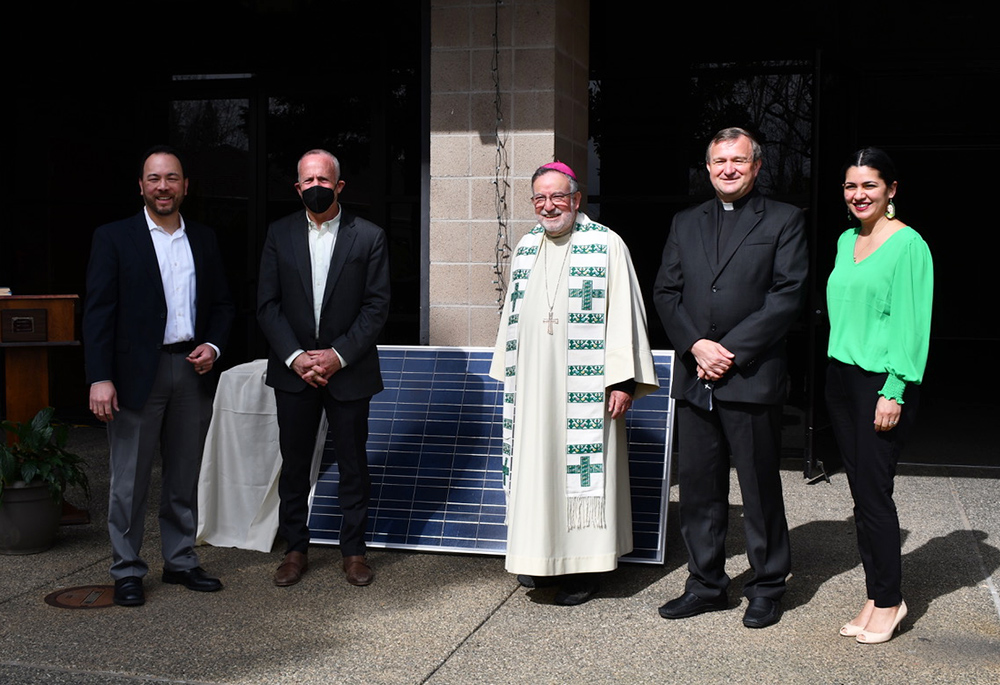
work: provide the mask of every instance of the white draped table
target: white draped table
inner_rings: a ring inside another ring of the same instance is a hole
[[[198,491],[199,516],[197,543],[224,547],[234,547],[267,552],[271,550],[278,527],[278,477],[281,465],[275,403],[273,390],[264,384],[267,360],[257,360],[234,367],[221,375],[213,407],[213,416],[205,444]],[[311,475],[313,486],[317,480],[327,428],[324,414],[318,434]]]

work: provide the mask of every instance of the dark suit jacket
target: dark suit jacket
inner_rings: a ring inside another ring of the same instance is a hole
[[[306,383],[284,363],[295,349],[307,350],[333,347],[347,364],[331,377],[326,387],[335,399],[345,401],[370,397],[383,389],[376,346],[376,341],[388,317],[390,290],[389,266],[385,235],[379,227],[342,209],[341,221],[323,297],[318,338],[316,334],[306,211],[301,210],[270,225],[261,260],[257,311],[258,321],[270,345],[266,384],[293,393],[308,387]]]
[[[87,289],[83,320],[86,375],[89,383],[106,380],[114,381],[119,403],[132,410],[140,410],[146,403],[156,374],[165,330],[167,310],[162,281],[152,239],[143,210],[133,217],[102,226],[94,234],[87,276]],[[194,260],[196,279],[195,345],[210,341],[223,351],[235,315],[216,238],[213,230],[195,222],[185,221],[185,229]],[[212,384],[207,373],[202,382]]]
[[[689,348],[700,338],[717,341],[735,355],[733,369],[715,385],[714,397],[726,401],[776,404],[785,399],[787,369],[784,337],[804,304],[808,259],[802,210],[756,194],[747,203],[716,266],[713,259],[716,213],[722,209],[717,199],[678,213],[673,221],[654,289],[654,302],[665,329],[677,351],[679,363],[675,368],[671,395],[681,400],[696,376],[696,364]]]

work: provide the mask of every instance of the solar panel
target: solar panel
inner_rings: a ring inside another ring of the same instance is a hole
[[[367,450],[372,484],[367,543],[370,547],[503,555],[506,547],[505,500],[501,479],[501,384],[488,376],[493,348],[405,346],[379,346],[379,355],[385,389],[371,400]],[[669,396],[673,351],[658,351],[653,353],[661,390],[634,403],[627,416],[633,519],[634,551],[622,559],[642,563],[662,563],[664,557],[673,409]],[[339,477],[331,445],[328,440],[315,490],[309,524],[312,544],[337,544],[341,520],[337,497]]]

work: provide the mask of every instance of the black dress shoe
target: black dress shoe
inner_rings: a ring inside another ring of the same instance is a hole
[[[219,579],[209,576],[200,566],[189,569],[180,571],[171,571],[164,569],[162,576],[162,582],[170,584],[180,584],[191,590],[203,592],[214,592],[222,589],[222,585]]]
[[[115,580],[113,599],[114,604],[122,606],[138,606],[143,605],[145,600],[144,595],[143,582],[141,577],[133,576]]]
[[[776,600],[764,597],[756,597],[751,599],[744,615],[743,622],[744,626],[751,628],[763,628],[774,624],[779,621],[781,614],[780,603]]]
[[[679,597],[664,604],[658,611],[661,617],[668,619],[677,619],[686,618],[709,612],[728,609],[728,598],[724,595],[717,599],[712,600],[704,599],[690,592],[686,592]]]
[[[576,606],[589,600],[599,589],[598,574],[589,573],[585,574],[575,574],[564,576],[560,584],[560,588],[553,600],[555,604],[565,606]]]
[[[518,574],[516,578],[520,585],[526,588],[541,588],[556,585],[560,576],[534,576],[523,574]]]

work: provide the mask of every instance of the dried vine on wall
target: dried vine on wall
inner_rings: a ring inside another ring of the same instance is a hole
[[[492,73],[495,91],[495,126],[496,158],[494,183],[497,230],[495,245],[494,281],[498,308],[502,311],[507,285],[507,269],[511,251],[509,222],[510,214],[508,203],[510,168],[507,149],[508,133],[504,124],[500,78],[499,14],[501,1],[495,0],[495,21],[493,39]]]

